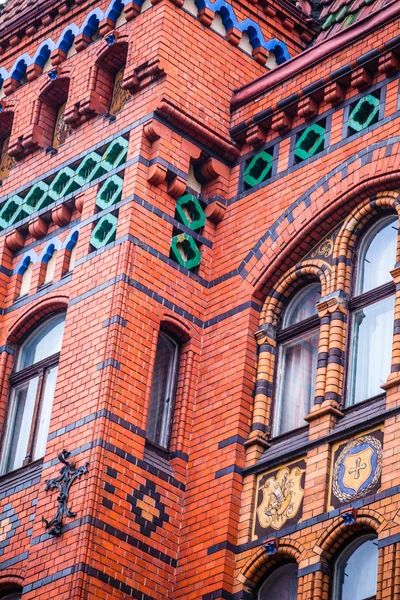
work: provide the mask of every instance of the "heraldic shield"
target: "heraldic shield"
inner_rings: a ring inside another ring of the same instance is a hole
[[[291,471],[289,467],[281,468],[275,475],[268,478],[260,489],[262,493],[262,499],[257,508],[257,516],[259,524],[264,529],[271,528],[278,530],[290,519],[294,517],[298,512],[302,502],[304,494],[304,490],[301,486],[301,481],[305,470],[295,466]]]
[[[347,502],[364,496],[377,486],[381,473],[382,451],[382,444],[380,439],[375,435],[365,435],[346,444],[342,449],[334,464],[332,486],[332,492],[340,502]]]

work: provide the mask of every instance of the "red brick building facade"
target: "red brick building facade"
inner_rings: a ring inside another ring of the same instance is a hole
[[[182,600],[375,600],[400,599],[400,243],[398,237],[400,186],[399,154],[400,8],[399,0],[105,0],[1,0],[0,27],[0,598]]]

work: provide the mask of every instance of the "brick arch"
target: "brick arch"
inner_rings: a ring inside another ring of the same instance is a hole
[[[110,32],[101,42],[96,54],[95,63],[103,68],[107,70],[116,71],[127,61],[128,43],[129,38],[127,34],[121,34],[118,32]]]
[[[360,155],[351,156],[341,165],[324,176],[291,204],[270,227],[252,248],[239,266],[239,273],[255,290],[256,294],[265,295],[268,291],[267,286],[271,281],[275,282],[289,266],[300,260],[311,249],[310,240],[315,238],[315,230],[319,231],[321,239],[337,224],[341,222],[358,203],[383,190],[393,190],[400,186],[400,135],[392,140],[392,150],[391,155],[395,164],[391,171],[387,171],[387,163],[381,160],[379,153],[387,141],[377,143],[367,149],[372,158],[364,165]],[[283,247],[282,252],[276,252],[276,247]],[[296,218],[301,212],[303,219]]]
[[[343,223],[336,240],[333,255],[333,259],[335,263],[339,263],[334,272],[334,279],[333,283],[334,289],[342,289],[350,294],[352,266],[355,249],[360,238],[364,234],[368,224],[375,216],[386,213],[391,213],[400,217],[400,192],[397,191],[379,192],[363,201],[350,213]],[[400,246],[398,246],[397,253],[396,262],[400,261]]]
[[[239,573],[238,578],[243,584],[253,590],[256,589],[260,582],[273,567],[283,564],[288,560],[294,561],[298,564],[305,550],[299,542],[282,538],[279,542],[276,554],[268,555],[264,546],[255,549]]]
[[[345,525],[342,517],[337,517],[330,526],[323,533],[317,542],[314,551],[321,555],[321,559],[325,562],[329,564],[337,553],[341,546],[357,534],[373,530],[378,534],[386,528],[387,522],[383,516],[376,511],[367,509],[357,510],[356,523],[350,526]]]
[[[66,311],[69,298],[64,295],[55,295],[44,299],[40,300],[31,306],[18,317],[15,322],[11,324],[7,337],[7,342],[13,344],[19,344],[24,336],[41,321],[52,314],[56,312]]]
[[[170,332],[182,342],[186,342],[193,337],[193,331],[191,327],[181,318],[173,313],[166,312],[161,315],[160,327],[168,332]]]
[[[0,577],[0,592],[5,592],[20,588],[22,593],[25,579],[25,568],[16,569],[14,568],[6,568],[1,571]]]
[[[260,325],[267,323],[276,325],[285,304],[294,290],[299,286],[300,282],[304,281],[312,281],[319,280],[321,284],[321,296],[326,295],[329,285],[331,271],[329,266],[321,260],[308,261],[308,260],[295,265],[282,276],[269,294],[264,303],[260,318]]]

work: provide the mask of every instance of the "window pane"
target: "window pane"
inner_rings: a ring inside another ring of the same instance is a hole
[[[316,304],[319,302],[321,294],[319,282],[314,284],[306,285],[306,287],[296,294],[287,307],[284,314],[283,327],[285,328],[300,322],[312,316],[317,314]]]
[[[392,280],[389,272],[394,268],[396,261],[396,250],[398,231],[397,217],[382,220],[366,237],[364,243],[361,248],[358,267],[359,273],[356,293],[360,294],[376,288]]]
[[[61,350],[62,339],[65,321],[65,314],[59,314],[54,317],[49,319],[34,331],[27,339],[21,347],[18,361],[17,370],[19,371],[48,357],[53,355]]]
[[[310,412],[314,397],[318,350],[319,330],[313,331],[281,344],[280,346],[278,392],[274,426],[274,436],[285,432],[305,425],[304,417]]]
[[[260,590],[258,597],[259,600],[297,600],[298,578],[297,564],[289,564],[279,568],[265,581]]]
[[[150,402],[147,430],[147,438],[166,448],[168,442],[171,408],[174,398],[173,399],[175,385],[178,348],[177,344],[165,334],[160,333],[157,347]]]
[[[339,560],[337,567],[335,591],[335,600],[365,600],[376,596],[378,560],[378,547],[376,538],[363,541],[355,550],[352,544]]]
[[[46,446],[48,433],[53,402],[57,376],[58,366],[51,368],[47,373],[44,384],[43,393],[42,404],[38,426],[37,438],[33,455],[33,460],[41,458],[45,455]]]
[[[22,596],[21,593],[15,592],[17,593],[14,593],[8,594],[4,596],[0,596],[1,599],[4,600],[21,600]]]
[[[385,383],[390,372],[391,364],[392,343],[394,315],[394,295],[354,312],[353,323],[350,383],[349,403],[353,404],[372,397],[383,392],[380,386]]]
[[[5,461],[3,465],[2,472],[8,472],[21,467],[26,457],[29,438],[31,430],[36,396],[38,383],[38,376],[16,387],[15,387],[12,393],[4,453]]]

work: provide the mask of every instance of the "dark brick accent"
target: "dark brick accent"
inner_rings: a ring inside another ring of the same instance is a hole
[[[125,328],[127,324],[127,320],[122,317],[118,315],[115,316],[108,319],[103,323],[103,327],[108,327],[116,323]]]
[[[120,370],[121,366],[120,362],[112,358],[109,358],[104,361],[103,361],[96,366],[96,370],[101,370],[110,366],[116,369],[116,370]]]
[[[243,445],[246,440],[247,439],[239,435],[235,435],[219,442],[218,445],[218,449],[222,449],[229,446],[234,444],[238,444]]]
[[[221,469],[216,472],[214,478],[217,479],[225,476],[231,473],[236,473],[240,475],[242,475],[242,469],[236,465],[231,465],[229,466]]]

